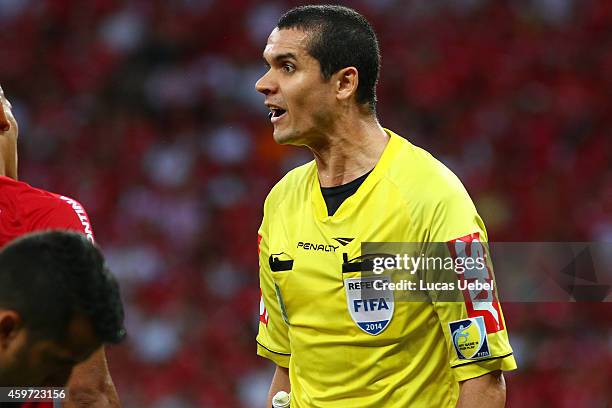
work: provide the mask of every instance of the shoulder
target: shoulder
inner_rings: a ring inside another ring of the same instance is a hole
[[[305,164],[297,167],[288,172],[284,177],[273,186],[266,199],[265,205],[266,211],[270,211],[276,209],[287,200],[308,194],[316,169],[315,161],[313,160]]]
[[[53,193],[49,193],[55,198],[55,203],[52,210],[46,219],[46,228],[56,228],[73,230],[84,234],[90,241],[94,242],[94,238],[93,231],[89,217],[83,205],[73,198]]]
[[[457,199],[471,201],[467,192],[461,181],[449,168],[423,148],[414,145],[405,139],[401,138],[395,158],[389,167],[384,179],[395,186],[400,196],[413,205],[425,205],[430,206],[457,200]]]
[[[469,194],[457,176],[445,165],[423,149],[403,140],[397,150],[394,160],[387,169],[384,179],[395,197],[402,202],[407,210],[406,214],[414,230],[418,232],[419,239],[444,241],[475,232],[481,232],[486,237],[486,230]]]
[[[91,224],[84,208],[80,203],[72,198],[41,189],[33,187],[26,183],[14,180],[1,179],[3,195],[0,195],[3,205],[11,204],[13,217],[24,229],[23,233],[51,229],[68,229],[83,233],[92,241],[94,240]]]
[[[34,213],[38,213],[41,211],[48,211],[53,209],[57,204],[57,195],[41,189],[36,188],[24,182],[15,180],[5,177],[0,177],[0,196],[3,204],[12,203],[15,207],[16,216],[27,217]]]
[[[83,206],[74,199],[56,194],[45,190],[33,187],[26,183],[0,176],[0,210],[2,210],[3,216],[0,228],[3,238],[12,239],[25,233],[50,229],[68,229],[83,233],[92,241],[94,240],[91,224]]]

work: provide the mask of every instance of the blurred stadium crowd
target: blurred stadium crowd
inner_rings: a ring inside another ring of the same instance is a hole
[[[261,55],[267,36],[281,13],[297,3],[246,0],[154,1],[0,0],[0,79],[20,124],[20,178],[30,184],[78,198],[89,212],[98,241],[121,282],[126,305],[129,342],[109,351],[111,371],[125,407],[259,407],[272,375],[268,363],[254,355],[259,299],[256,238],[264,196],[285,171],[310,159],[308,152],[274,145],[262,97],[253,90],[255,81],[264,70]],[[366,14],[377,30],[384,60],[378,98],[381,124],[404,135],[445,162],[465,183],[486,223],[491,241],[567,241],[612,240],[611,102],[612,78],[612,2],[603,1],[541,0],[494,1],[490,0],[429,1],[364,0],[344,3]],[[604,407],[612,401],[612,341],[610,309],[606,304],[505,304],[505,312],[520,371],[507,375],[510,407]]]

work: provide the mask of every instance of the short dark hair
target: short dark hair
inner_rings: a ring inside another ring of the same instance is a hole
[[[100,250],[83,235],[65,231],[49,231],[26,235],[12,242],[0,252],[0,308],[15,310],[22,318],[25,326],[33,333],[33,337],[57,340],[64,340],[70,323],[76,316],[84,316],[91,322],[97,339],[102,343],[119,343],[125,336],[125,330],[123,326],[124,312],[117,281],[107,268]]]
[[[292,8],[279,19],[277,29],[300,29],[310,34],[308,49],[309,54],[319,61],[323,77],[328,80],[332,74],[343,68],[350,66],[357,68],[359,75],[359,81],[356,96],[358,102],[362,104],[368,104],[371,111],[375,113],[376,103],[376,86],[379,77],[380,63],[380,54],[378,41],[375,32],[364,16],[350,8],[337,5],[308,5]]]

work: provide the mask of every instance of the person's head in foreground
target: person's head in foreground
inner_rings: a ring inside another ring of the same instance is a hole
[[[120,342],[125,336],[123,324],[124,314],[117,281],[105,266],[104,259],[99,249],[82,235],[70,232],[51,231],[27,235],[12,242],[0,252],[0,386],[64,386],[74,366],[86,359],[103,344]]]
[[[347,7],[332,5],[308,5],[294,8],[282,16],[269,37],[263,54],[268,70],[256,83],[256,89],[267,97],[265,102],[271,112],[270,119],[274,126],[274,138],[277,143],[314,146],[326,142],[326,134],[338,132],[337,126],[347,120],[360,120],[376,124],[376,88],[380,66],[380,54],[377,38],[371,26],[361,14]]]

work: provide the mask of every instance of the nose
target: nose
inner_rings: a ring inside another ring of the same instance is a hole
[[[268,70],[263,76],[259,78],[255,85],[255,89],[259,92],[267,96],[268,94],[276,92],[276,86],[273,81],[271,77],[271,70]]]

